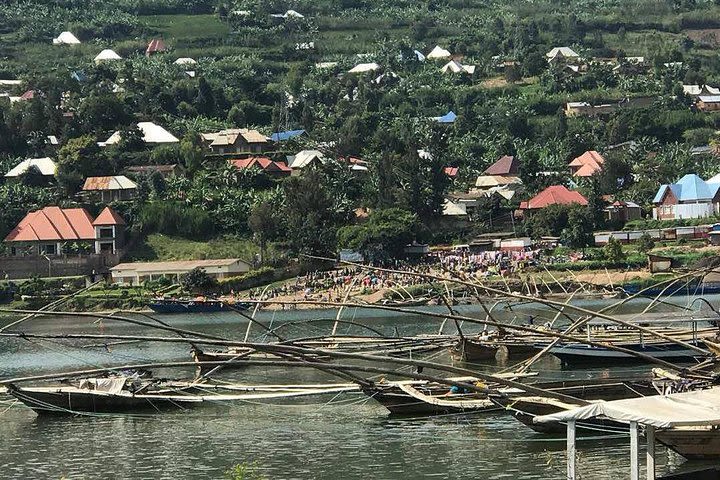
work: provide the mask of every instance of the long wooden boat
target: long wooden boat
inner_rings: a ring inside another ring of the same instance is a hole
[[[720,457],[720,430],[716,427],[689,427],[687,428],[675,428],[664,430],[657,430],[655,436],[656,440],[670,448],[686,458],[691,459],[716,459]]]
[[[447,385],[421,381],[401,381],[397,382],[385,382],[363,387],[363,393],[382,404],[393,415],[434,415],[498,410],[501,406],[490,396],[478,393],[451,393]],[[617,395],[615,391],[622,382],[618,380],[606,380],[598,381],[594,384],[588,380],[568,380],[531,383],[534,387],[565,394],[578,398],[590,395],[596,397]],[[501,392],[503,397],[509,398],[522,397],[525,392],[520,389],[502,387],[498,385],[486,385]],[[477,380],[469,377],[458,377],[452,380],[464,382],[473,382]]]
[[[568,343],[559,343],[550,349],[549,353],[558,358],[564,366],[585,365],[589,364],[598,365],[604,365],[622,363],[646,363],[643,358],[608,348],[580,343]],[[678,363],[694,362],[699,358],[703,358],[702,354],[692,349],[670,342],[647,342],[643,343],[633,342],[613,342],[614,345],[655,358]],[[696,346],[702,346],[701,342],[692,340],[687,342]],[[548,344],[536,344],[535,349],[542,350]]]
[[[533,422],[535,416],[551,414],[579,407],[580,403],[569,403],[550,397],[532,395],[522,396],[511,396],[491,395],[489,399],[511,413],[515,419],[534,430],[543,433],[563,433],[566,427],[558,422],[551,422],[538,424]],[[553,390],[584,401],[601,400],[615,400],[629,398],[634,398],[658,394],[651,379],[630,379],[626,380],[612,380],[601,382],[588,381],[587,384],[555,389]],[[626,431],[627,427],[616,422],[599,419],[594,419],[576,423],[578,428],[591,429],[617,429],[621,431]]]
[[[231,304],[220,300],[194,299],[157,298],[152,300],[147,304],[154,312],[164,314],[204,313],[213,313],[226,311],[230,311],[234,309],[246,310],[250,307],[242,302]]]
[[[354,384],[297,385],[218,385],[193,382],[168,382],[153,384],[147,383],[137,389],[122,378],[112,379],[86,379],[74,384],[47,386],[20,387],[12,384],[7,386],[7,393],[13,396],[37,413],[43,415],[70,415],[87,414],[160,412],[170,410],[184,410],[204,404],[245,401],[273,400],[351,392],[357,392],[360,388]]]

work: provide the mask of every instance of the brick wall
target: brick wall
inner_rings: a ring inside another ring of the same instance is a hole
[[[120,260],[118,255],[64,255],[60,256],[50,256],[50,261],[42,256],[36,256],[14,257],[0,256],[0,279],[21,279],[35,276],[44,277],[79,276],[92,274],[93,270],[97,274],[107,273],[109,268],[118,264]]]

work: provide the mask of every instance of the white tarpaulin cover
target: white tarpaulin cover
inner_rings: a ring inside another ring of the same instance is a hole
[[[84,379],[80,381],[79,388],[82,389],[94,390],[111,394],[117,394],[121,392],[126,382],[127,378],[123,376],[124,377],[96,378]]]
[[[657,428],[668,428],[690,426],[720,425],[720,386],[709,389],[681,393],[611,401],[603,401],[582,407],[549,415],[539,416],[533,420],[537,423],[541,423],[557,421],[563,422],[571,420],[583,420],[599,417],[605,417],[612,420],[628,422],[635,421],[640,424],[653,426]]]

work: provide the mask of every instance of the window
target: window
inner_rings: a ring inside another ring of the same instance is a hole
[[[55,255],[57,252],[56,248],[56,244],[46,244],[41,246],[41,253],[48,255]]]
[[[114,246],[112,242],[102,242],[104,243],[100,243],[100,253],[103,254],[113,254],[114,252]]]
[[[114,238],[114,228],[112,227],[103,227],[99,228],[99,238]]]

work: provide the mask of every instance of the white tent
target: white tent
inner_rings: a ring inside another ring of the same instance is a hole
[[[68,31],[64,31],[57,37],[53,39],[53,45],[59,45],[63,44],[68,45],[76,45],[81,43],[74,34]]]
[[[572,420],[585,420],[598,417],[603,417],[613,420],[625,422],[634,422],[659,428],[689,427],[694,426],[720,425],[720,386],[714,388],[667,395],[661,395],[628,399],[611,401],[601,401],[585,406],[549,415],[539,416],[534,419],[535,423],[554,422],[564,422]]]
[[[43,176],[55,176],[57,169],[57,165],[53,160],[47,157],[42,158],[37,158],[24,160],[9,171],[5,175],[6,178],[10,178],[17,177],[23,174],[33,167],[37,168]]]
[[[179,143],[179,139],[162,127],[152,122],[139,122],[137,125],[140,130],[143,134],[144,143],[155,144]],[[99,142],[99,146],[104,146],[117,144],[121,139],[121,135],[119,131],[114,132],[105,142]]]
[[[103,61],[118,60],[123,59],[117,53],[110,49],[105,49],[96,56],[94,60],[97,64]]]
[[[363,73],[376,70],[380,68],[380,64],[374,63],[362,63],[357,65],[348,71],[348,73]]]
[[[174,63],[177,65],[193,65],[198,63],[193,59],[188,57],[181,57],[183,58],[178,58]]]
[[[443,59],[450,58],[451,54],[448,50],[444,49],[439,46],[435,46],[431,52],[425,57],[428,59]]]

